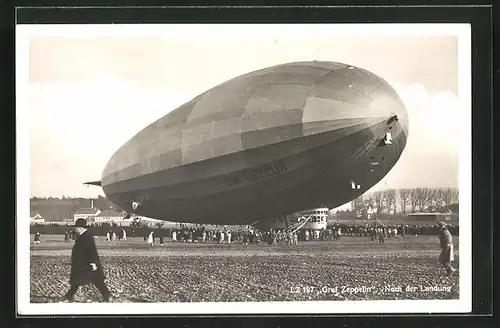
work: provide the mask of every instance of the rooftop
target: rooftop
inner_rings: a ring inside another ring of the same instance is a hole
[[[418,212],[416,213],[412,213],[408,215],[411,216],[441,216],[446,215],[446,213],[434,212],[425,212],[427,213],[422,212]]]
[[[99,217],[120,217],[120,218],[124,217],[124,214],[122,212],[110,211],[103,211],[96,216]]]
[[[83,208],[81,209],[77,209],[79,210],[75,211],[75,214],[96,214],[98,211],[98,209],[92,208]]]
[[[451,204],[447,206],[443,207],[438,210],[440,212],[447,212],[458,213],[459,211],[459,204],[457,203],[455,204]]]

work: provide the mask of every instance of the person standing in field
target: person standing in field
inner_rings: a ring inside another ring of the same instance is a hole
[[[287,235],[288,245],[293,245],[294,241],[294,239],[292,231],[290,230]]]
[[[439,234],[441,252],[439,257],[439,261],[446,270],[448,278],[455,272],[455,270],[450,263],[454,260],[453,243],[451,234],[449,231],[447,226],[445,222],[440,222],[439,226],[440,228],[440,236]]]
[[[277,242],[277,232],[273,230],[271,231],[272,245],[272,246],[276,246]]]
[[[378,243],[380,244],[384,244],[385,242],[385,232],[384,228],[378,228]]]
[[[86,220],[84,219],[78,219],[73,228],[75,236],[75,242],[72,249],[71,260],[70,289],[63,298],[63,300],[72,302],[75,295],[79,287],[83,285],[94,284],[102,294],[105,302],[109,302],[110,300],[111,294],[105,282],[105,277],[103,267],[102,267],[93,236],[87,229]]]
[[[154,236],[153,238],[154,232],[155,231],[151,231],[149,234],[147,241],[148,246],[153,246],[154,242]]]
[[[36,232],[34,236],[34,244],[38,244],[40,243],[40,239],[41,235],[40,232]]]

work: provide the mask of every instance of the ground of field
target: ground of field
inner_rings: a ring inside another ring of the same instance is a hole
[[[449,278],[444,276],[444,270],[438,265],[439,243],[437,236],[406,236],[386,240],[381,246],[367,237],[345,237],[337,241],[304,242],[294,246],[284,245],[271,246],[265,245],[178,243],[168,241],[162,246],[147,247],[142,238],[130,238],[125,241],[106,242],[99,236],[96,241],[107,278],[107,283],[113,295],[112,302],[176,302],[265,301],[434,299],[459,299],[458,245],[455,243],[455,260],[452,265],[458,270]],[[68,288],[72,242],[65,243],[62,236],[43,235],[41,244],[31,245],[30,282],[30,299],[32,303],[58,302]],[[102,299],[95,286],[82,286],[74,299],[79,302],[97,302]]]

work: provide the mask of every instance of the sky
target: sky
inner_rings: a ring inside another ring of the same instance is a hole
[[[261,68],[293,61],[316,60],[337,61],[364,68],[382,77],[394,87],[406,105],[409,114],[410,130],[406,148],[400,160],[386,177],[372,189],[427,187],[458,187],[458,177],[460,126],[458,122],[458,45],[456,36],[371,36],[303,35],[293,36],[269,33],[265,35],[220,35],[197,33],[186,35],[172,33],[162,36],[97,36],[87,37],[80,35],[32,37],[29,46],[29,84],[26,94],[28,107],[30,151],[30,195],[42,197],[95,197],[103,194],[101,188],[82,186],[83,181],[98,180],[109,157],[126,141],[149,124],[201,93],[231,78]]]

